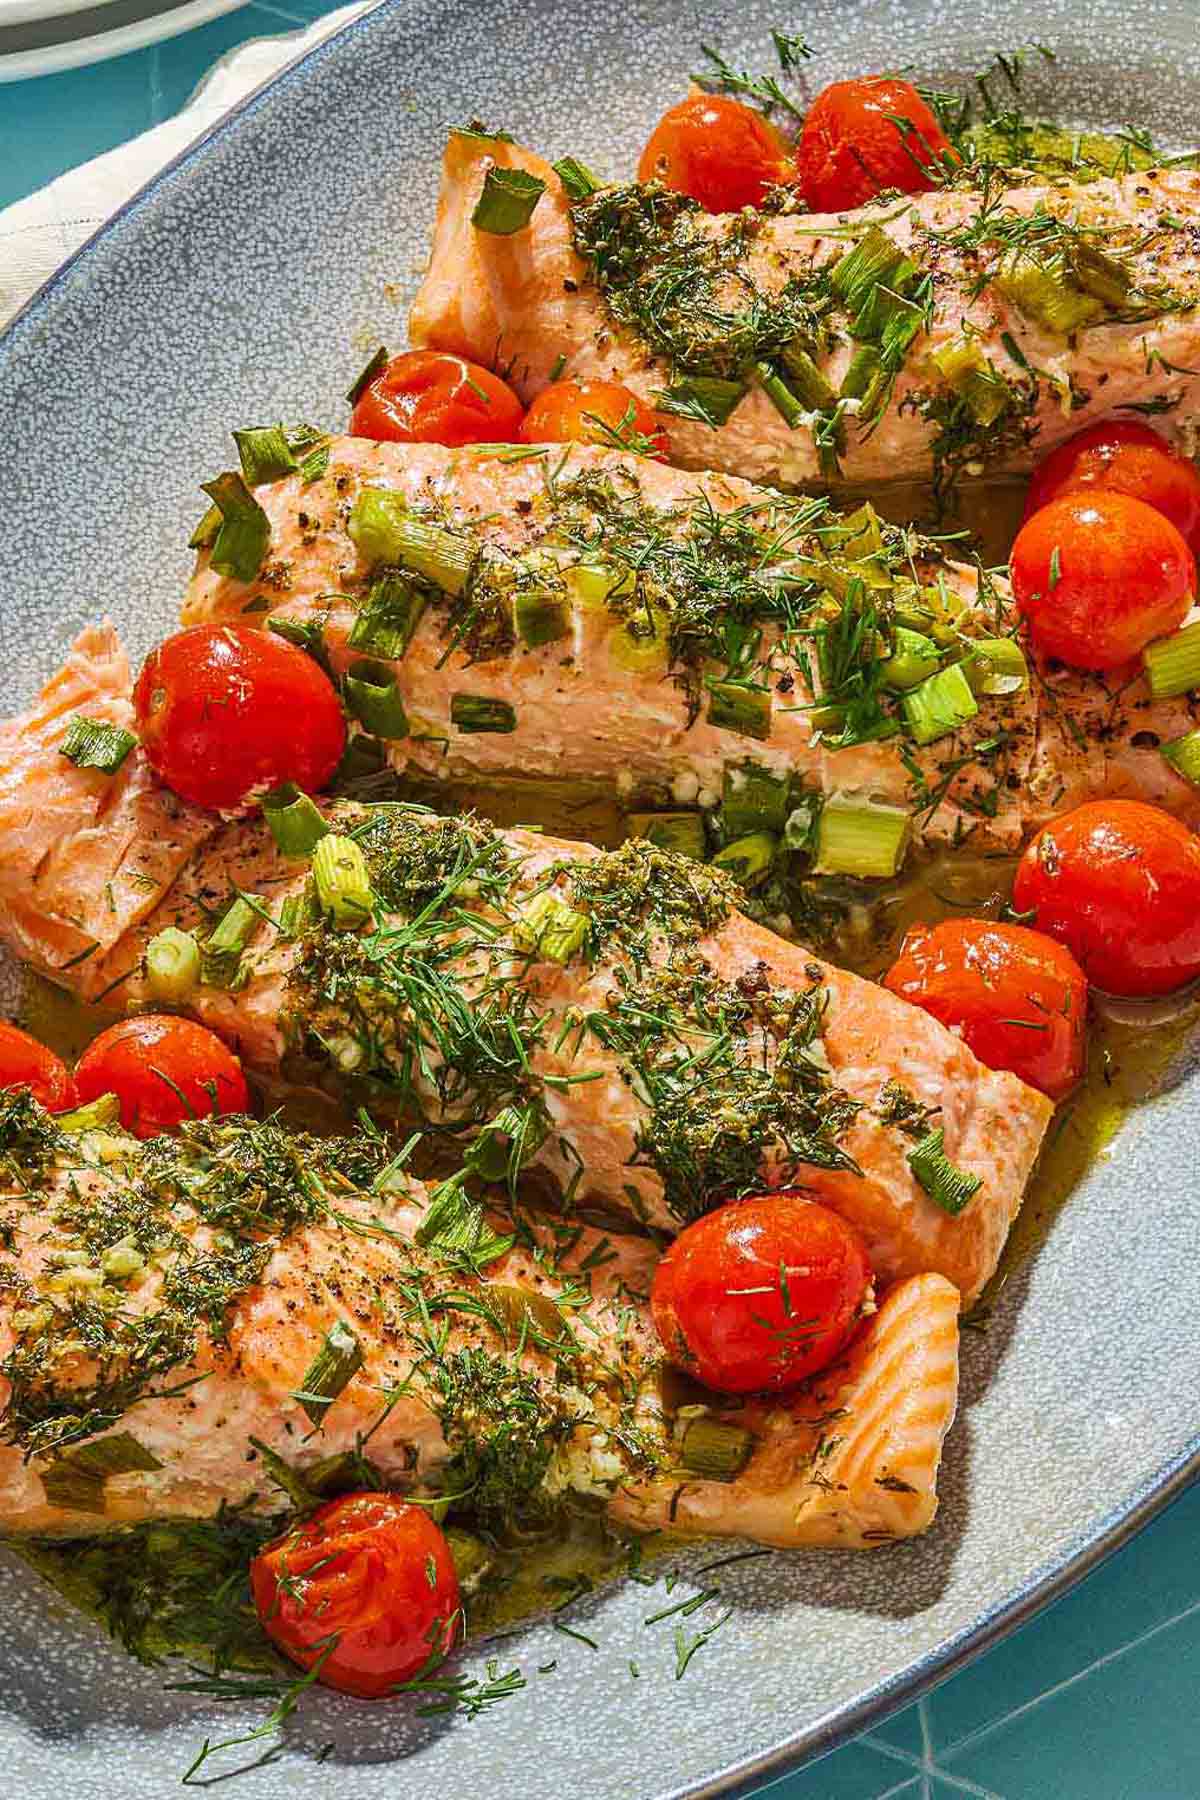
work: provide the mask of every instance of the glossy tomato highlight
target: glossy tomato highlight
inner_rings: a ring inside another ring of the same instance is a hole
[[[1200,547],[1200,473],[1193,462],[1171,446],[1158,432],[1141,420],[1105,420],[1082,430],[1042,460],[1033,474],[1025,505],[1025,519],[1062,495],[1100,489],[1119,492],[1141,500],[1168,519],[1188,543],[1194,555]]]
[[[79,1103],[75,1082],[63,1060],[31,1036],[11,1023],[0,1021],[0,1092],[27,1087],[34,1099],[49,1112],[69,1111]]]
[[[239,1061],[216,1034],[190,1019],[164,1014],[144,1014],[124,1020],[102,1032],[86,1049],[77,1066],[75,1078],[81,1103],[111,1092],[117,1096],[123,1128],[143,1140],[177,1128],[191,1119],[249,1111],[249,1092]]]
[[[524,414],[522,403],[508,384],[485,367],[443,350],[413,350],[394,357],[365,387],[354,405],[349,427],[351,435],[385,441],[425,442],[457,447],[469,444],[516,441]]]
[[[694,93],[668,110],[655,128],[642,153],[637,172],[639,182],[657,181],[694,199],[710,213],[728,213],[761,206],[770,187],[794,183],[795,172],[782,139],[762,113],[726,96]]]
[[[581,442],[613,447],[625,445],[662,461],[669,457],[669,439],[657,415],[621,383],[597,380],[562,380],[545,389],[532,404],[521,428],[521,439],[530,444],[553,442]]]
[[[916,194],[938,186],[945,161],[958,159],[933,112],[911,84],[897,77],[878,75],[831,84],[817,96],[807,114],[794,159],[805,201],[813,212],[839,212],[860,207],[887,189]]]

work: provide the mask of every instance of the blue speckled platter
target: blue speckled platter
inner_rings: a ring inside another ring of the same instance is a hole
[[[1135,0],[958,5],[814,0],[784,17],[763,0],[708,10],[669,0],[405,0],[383,7],[293,68],[165,174],[71,264],[0,341],[0,412],[7,441],[5,526],[0,536],[1,708],[12,710],[53,667],[79,624],[108,610],[138,655],[171,625],[188,562],[185,541],[200,504],[195,482],[228,463],[230,426],[280,416],[340,422],[347,383],[377,341],[399,347],[433,209],[436,165],[446,125],[478,114],[547,150],[620,172],[695,62],[698,40],[721,45],[734,62],[765,63],[769,26],[801,27],[818,49],[809,80],[910,63],[928,75],[960,73],[1035,35],[1059,54],[1032,77],[1062,115],[1100,125],[1149,124],[1170,142],[1195,139],[1200,77],[1194,7]],[[231,1791],[247,1800],[371,1800],[445,1792],[461,1800],[589,1800],[729,1793],[791,1766],[919,1690],[1074,1579],[1196,1471],[1200,1380],[1194,1178],[1200,1083],[1186,1067],[1125,1128],[1110,1159],[1076,1193],[1041,1252],[1008,1287],[984,1334],[966,1334],[962,1414],[948,1444],[940,1521],[928,1539],[871,1554],[823,1553],[747,1561],[719,1574],[733,1617],[675,1681],[674,1620],[646,1627],[663,1594],[628,1584],[571,1613],[598,1648],[541,1626],[489,1650],[529,1684],[490,1714],[470,1723],[415,1719],[404,1705],[366,1708],[319,1695],[291,1726],[279,1758],[244,1774]],[[234,1735],[261,1717],[162,1691],[162,1672],[140,1670],[12,1563],[0,1562],[0,1754],[4,1791],[31,1800],[131,1800],[173,1794],[202,1737]]]

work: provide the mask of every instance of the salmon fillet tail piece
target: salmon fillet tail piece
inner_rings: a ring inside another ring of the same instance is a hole
[[[674,461],[789,486],[976,475],[986,468],[1018,470],[1081,427],[1123,406],[1154,407],[1168,433],[1187,435],[1198,404],[1200,174],[1183,168],[1142,171],[1120,178],[979,193],[954,188],[834,216],[779,214],[713,216],[656,184],[616,183],[572,202],[550,164],[517,144],[452,132],[447,146],[430,265],[410,316],[413,343],[459,353],[505,372],[527,402],[557,377],[618,380],[667,414]],[[526,228],[504,236],[478,229],[472,218],[489,169],[522,168],[547,184]],[[908,304],[902,341],[895,334],[895,295]],[[770,398],[762,371],[783,384],[783,404]]]
[[[487,1213],[472,1261],[439,1240],[430,1190],[396,1169],[378,1135],[316,1140],[247,1118],[206,1121],[145,1145],[111,1132],[63,1130],[26,1097],[9,1100],[0,1116],[0,1209],[5,1229],[0,1304],[0,1523],[6,1531],[78,1536],[154,1518],[209,1517],[223,1505],[280,1511],[279,1472],[321,1494],[345,1457],[367,1457],[381,1486],[426,1495],[463,1493],[483,1530],[545,1524],[565,1498],[588,1497],[624,1527],[755,1537],[766,1544],[869,1547],[923,1530],[933,1518],[939,1453],[955,1407],[957,1294],[940,1276],[917,1276],[893,1286],[841,1361],[788,1396],[725,1408],[673,1399],[646,1301],[657,1253],[651,1240],[531,1214]],[[688,1437],[707,1409],[738,1447],[732,1480],[699,1476]],[[332,1332],[354,1352],[339,1382],[313,1390],[312,1366]]]
[[[352,1104],[450,1131],[489,1159],[541,1166],[564,1193],[667,1230],[754,1186],[811,1188],[860,1227],[881,1281],[938,1271],[971,1302],[994,1269],[1053,1108],[1011,1074],[984,1068],[960,1040],[925,1012],[756,925],[736,909],[740,891],[723,871],[638,841],[612,851],[399,804],[372,806],[333,802],[329,821],[359,842],[371,877],[372,913],[365,930],[339,930],[316,903],[308,862],[283,858],[260,817],[220,825],[113,944],[106,897],[81,846],[75,880],[56,870],[55,906],[72,908],[77,932],[99,948],[69,966],[56,959],[56,931],[39,942],[35,923],[41,911],[34,819],[22,815],[18,834],[33,873],[18,905],[0,895],[0,932],[13,948],[81,994],[130,1011],[154,1003],[143,972],[146,943],[169,923],[205,939],[240,894],[254,896],[237,957],[207,957],[187,1008],[222,1034],[262,1080],[325,1088]],[[54,778],[59,815],[95,815],[94,772],[73,769],[46,734],[11,735],[11,791]],[[916,1148],[940,1133],[944,1155],[969,1181],[945,1206]],[[154,785],[136,747],[121,770],[129,791],[148,795]],[[107,680],[114,706],[127,700],[127,678],[109,656],[94,678]],[[103,869],[114,860],[101,824],[87,844]],[[7,828],[0,814],[0,865],[7,860]],[[59,824],[45,823],[47,856]]]

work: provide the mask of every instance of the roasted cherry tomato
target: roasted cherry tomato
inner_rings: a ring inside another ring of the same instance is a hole
[[[395,356],[365,388],[354,405],[349,428],[352,435],[379,440],[436,443],[453,447],[476,443],[511,442],[517,438],[524,410],[519,399],[506,382],[482,366],[447,352],[419,349]]]
[[[191,1119],[249,1110],[249,1094],[239,1061],[215,1033],[187,1018],[150,1014],[130,1018],[103,1031],[85,1051],[76,1068],[76,1082],[81,1103],[111,1092],[119,1098],[121,1125],[141,1139],[174,1129]]]
[[[657,459],[667,460],[670,441],[656,414],[621,383],[597,380],[562,380],[545,389],[531,405],[521,429],[521,437],[526,443],[579,442],[614,446],[621,443]]]
[[[423,1509],[388,1493],[357,1492],[332,1500],[261,1551],[250,1566],[251,1589],[261,1625],[281,1651],[304,1669],[320,1663],[319,1681],[332,1688],[364,1698],[382,1697],[416,1674],[432,1656],[445,1656],[454,1646],[462,1621],[459,1584],[445,1536]]]
[[[725,96],[694,93],[667,111],[659,121],[644,149],[638,166],[638,181],[660,181],[669,188],[690,196],[710,213],[726,213],[761,206],[769,187],[794,183],[795,173],[782,140],[767,119],[759,112]]]
[[[16,1088],[28,1088],[37,1102],[50,1112],[68,1111],[79,1103],[76,1084],[65,1064],[60,1058],[24,1031],[9,1023],[0,1021],[0,1092]]]
[[[1077,668],[1099,671],[1114,670],[1137,656],[1150,641],[1176,629],[1190,610],[1196,587],[1196,565],[1189,547],[1173,524],[1143,501],[1119,492],[1095,489],[1054,499],[1026,520],[1013,545],[1010,568],[1014,594],[1038,652]]]
[[[331,778],[345,746],[345,720],[335,688],[316,662],[304,652],[271,632],[244,624],[199,624],[168,639],[147,657],[133,694],[139,732],[152,768],[162,781],[192,803],[218,811],[236,811],[276,785],[291,781],[308,792],[320,790]]]
[[[1159,433],[1140,420],[1109,420],[1087,427],[1051,453],[1036,468],[1026,499],[1025,519],[1065,493],[1100,490],[1115,491],[1138,498],[1165,516],[1187,541],[1194,554],[1200,549],[1200,472],[1191,460],[1172,447]]]
[[[981,1061],[991,1068],[1008,1070],[1057,1101],[1078,1084],[1085,1067],[1087,980],[1071,954],[1047,935],[1020,926],[964,919],[914,927],[906,936],[898,957],[884,979],[884,986],[928,1012],[956,1032]]]
[[[1168,993],[1200,976],[1200,838],[1162,809],[1133,800],[1114,799],[1087,803],[1043,828],[1028,846],[1018,867],[1013,894],[1014,907],[1034,913],[1037,927],[1068,947],[1094,986],[1120,996],[1150,996]]]
[[[908,194],[936,188],[945,159],[958,160],[929,106],[910,83],[892,76],[870,76],[832,84],[817,96],[807,114],[794,158],[806,204],[815,212],[839,212],[862,206],[882,191],[895,189]]]
[[[872,1275],[865,1245],[855,1229],[830,1208],[797,1191],[739,1199],[700,1218],[681,1232],[657,1266],[651,1294],[652,1316],[669,1360],[718,1391],[733,1393],[789,1388],[828,1364],[847,1343],[871,1294]],[[814,1191],[819,1193],[820,1172],[814,1171]]]

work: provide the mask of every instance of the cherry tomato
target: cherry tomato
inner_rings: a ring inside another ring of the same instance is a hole
[[[658,122],[642,153],[637,170],[640,182],[659,181],[669,188],[690,196],[710,213],[726,213],[761,205],[770,186],[794,183],[795,174],[782,141],[769,121],[759,112],[725,96],[694,93],[668,110]]]
[[[1200,838],[1162,809],[1133,800],[1114,799],[1087,803],[1044,827],[1025,850],[1015,877],[1013,900],[1018,910],[1035,912],[1037,927],[1068,947],[1093,985],[1120,996],[1150,996],[1168,993],[1200,976]]]
[[[1038,652],[1078,668],[1099,671],[1116,669],[1138,655],[1147,643],[1178,628],[1191,607],[1196,585],[1196,566],[1191,551],[1173,524],[1143,501],[1115,491],[1095,489],[1054,499],[1028,519],[1015,539],[1010,563],[1013,591]]]
[[[345,721],[337,692],[313,658],[271,632],[247,625],[203,624],[171,636],[146,659],[133,694],[140,737],[154,773],[184,799],[213,810],[236,811],[276,785],[290,780],[309,793],[321,789],[331,778],[345,746]]]
[[[433,1654],[446,1655],[454,1645],[462,1620],[460,1592],[454,1564],[444,1535],[423,1509],[389,1493],[357,1492],[334,1499],[263,1549],[251,1564],[250,1583],[259,1619],[270,1638],[290,1659],[306,1669],[321,1661],[319,1680],[329,1687],[364,1698],[382,1697],[416,1674]]]
[[[832,84],[817,96],[807,114],[796,151],[796,166],[805,200],[814,212],[840,212],[864,205],[881,191],[895,189],[908,194],[935,189],[944,158],[958,159],[932,111],[910,83],[892,76],[870,76]]]
[[[790,1387],[829,1364],[847,1343],[870,1293],[872,1276],[864,1243],[855,1229],[834,1211],[796,1191],[750,1197],[728,1204],[688,1225],[669,1248],[656,1269],[651,1296],[652,1316],[668,1358],[710,1387],[729,1394]]]
[[[360,395],[354,407],[349,426],[351,435],[378,440],[435,443],[455,447],[468,444],[516,441],[523,416],[523,405],[508,384],[483,366],[447,352],[417,349],[393,357]]]
[[[1026,499],[1025,519],[1065,493],[1101,490],[1117,491],[1141,500],[1165,516],[1186,540],[1195,555],[1200,549],[1200,473],[1193,462],[1171,446],[1159,433],[1140,420],[1106,420],[1084,429],[1047,456],[1036,468]]]
[[[646,406],[623,384],[598,380],[562,380],[549,387],[532,403],[521,429],[521,437],[526,443],[580,442],[614,446],[618,440],[640,450],[640,440],[648,441],[646,454],[663,461],[669,456],[669,439],[656,414]]]
[[[882,984],[953,1028],[984,1065],[1013,1072],[1057,1102],[1083,1077],[1086,1053],[1087,979],[1069,952],[1047,935],[1019,926],[963,918],[911,929]]]
[[[111,1092],[119,1099],[122,1126],[141,1139],[174,1129],[192,1118],[248,1111],[249,1094],[239,1061],[215,1033],[187,1018],[150,1014],[133,1017],[107,1028],[87,1047],[76,1068],[76,1082],[81,1103]]]
[[[79,1103],[76,1084],[65,1064],[59,1057],[24,1031],[9,1023],[0,1021],[0,1092],[16,1088],[28,1088],[35,1100],[49,1112],[68,1111]]]

